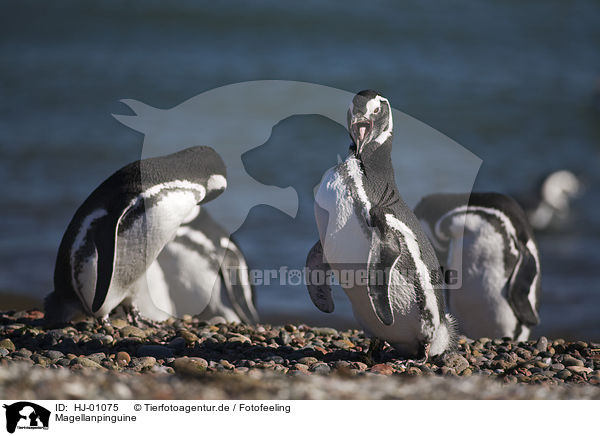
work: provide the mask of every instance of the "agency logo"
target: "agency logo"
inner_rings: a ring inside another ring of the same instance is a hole
[[[14,433],[16,429],[25,429],[29,430],[40,429],[48,429],[51,412],[43,407],[31,402],[22,401],[8,405],[4,405],[6,418],[6,428],[9,433]]]

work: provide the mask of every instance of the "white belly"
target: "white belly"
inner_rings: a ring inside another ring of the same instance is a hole
[[[356,287],[344,290],[351,301],[353,309],[353,314],[367,335],[377,337],[385,340],[401,352],[408,354],[416,354],[422,337],[421,330],[420,313],[417,304],[413,301],[401,301],[401,296],[415,292],[411,285],[407,284],[405,292],[394,292],[390,295],[394,317],[394,322],[390,325],[383,324],[376,315],[365,287]],[[392,277],[392,280],[399,281],[398,277]]]
[[[112,279],[104,303],[94,315],[100,317],[109,313],[126,298],[132,300],[139,298],[145,298],[151,301],[150,296],[144,297],[136,297],[137,292],[147,292],[147,285],[140,285],[140,280],[146,282],[145,273],[154,262],[165,245],[174,238],[181,223],[195,208],[198,198],[192,191],[174,191],[168,193],[160,200],[154,203],[146,202],[145,207],[145,212],[141,215],[137,206],[127,210],[119,221],[119,228],[117,232]],[[131,219],[129,214],[140,214],[126,228],[121,228],[122,223]]]
[[[504,243],[502,236],[488,223],[476,216],[471,216],[465,222],[465,229],[462,246],[462,259],[459,250],[454,248],[462,242],[457,238],[451,240],[449,253],[453,254],[448,261],[448,267],[462,273],[462,286],[458,289],[449,289],[450,311],[456,316],[461,331],[470,338],[486,337],[497,338],[505,336],[513,337],[517,322],[515,315],[506,298],[506,287],[510,271],[505,271],[503,255]]]
[[[377,316],[371,303],[364,281],[366,276],[372,237],[372,232],[365,233],[366,224],[364,216],[368,216],[368,212],[357,214],[357,209],[349,189],[333,169],[326,173],[316,194],[316,219],[323,248],[324,256],[352,304],[354,316],[368,335],[377,337],[387,341],[402,352],[413,354],[418,352],[419,338],[421,340],[419,310],[413,298],[408,301],[402,297],[414,292],[413,287],[407,283],[405,292],[398,292],[391,296],[394,322],[389,326],[382,323]],[[397,283],[403,280],[397,277]]]
[[[371,241],[370,235],[366,235],[363,229],[365,224],[363,216],[357,216],[356,209],[350,190],[336,171],[332,169],[325,174],[315,197],[316,207],[316,219],[325,258],[334,269],[336,265],[367,265]],[[326,211],[325,215],[321,210]]]
[[[181,317],[185,314],[199,314],[207,307],[214,292],[219,292],[221,286],[219,271],[220,260],[216,248],[208,255],[191,249],[178,239],[176,239],[165,246],[157,260],[164,274],[164,279],[173,308],[172,316]]]

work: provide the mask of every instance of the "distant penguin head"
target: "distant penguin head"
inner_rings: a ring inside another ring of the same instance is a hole
[[[354,144],[351,148],[358,157],[367,151],[378,147],[391,138],[393,126],[391,107],[387,99],[374,90],[363,90],[354,96],[349,108],[347,118],[349,132]]]
[[[565,170],[560,170],[552,173],[545,178],[541,187],[541,194],[543,201],[558,210],[568,210],[570,201],[581,193],[582,187],[580,180],[571,171]]]

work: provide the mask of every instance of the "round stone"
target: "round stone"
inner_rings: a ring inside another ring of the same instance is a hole
[[[126,366],[131,361],[131,357],[128,353],[124,351],[121,351],[117,353],[116,358],[117,363],[121,366]]]
[[[179,358],[176,358],[173,363],[173,367],[176,373],[181,375],[188,376],[196,376],[202,374],[204,374],[208,367],[208,363],[205,359],[197,357],[183,357]]]

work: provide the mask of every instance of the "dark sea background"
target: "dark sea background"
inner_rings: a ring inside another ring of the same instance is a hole
[[[110,114],[132,114],[119,100],[134,99],[165,110],[212,88],[244,81],[271,79],[311,82],[353,92],[367,88],[377,89],[390,99],[393,106],[453,139],[483,160],[476,182],[475,190],[531,194],[542,175],[559,168],[570,168],[585,181],[586,192],[573,203],[573,218],[561,232],[539,235],[543,270],[542,323],[533,334],[599,340],[600,332],[600,3],[594,0],[569,2],[465,1],[446,3],[429,1],[346,3],[256,1],[201,4],[193,1],[116,1],[0,2],[0,293],[41,298],[51,290],[55,256],[63,233],[77,207],[104,178],[142,154],[143,135],[119,123]],[[296,188],[300,200],[298,216],[294,219],[269,206],[256,206],[235,236],[253,268],[300,268],[317,235],[312,212],[312,188],[324,170],[336,162],[327,145],[343,155],[349,142],[344,128],[316,115],[293,116],[276,125],[267,143],[241,157],[248,173],[263,183]],[[274,322],[302,321],[333,326],[350,325],[352,318],[346,296],[336,291],[336,313],[323,315],[312,305],[304,286],[258,286],[256,303],[264,319]],[[427,168],[419,177],[429,177]]]

